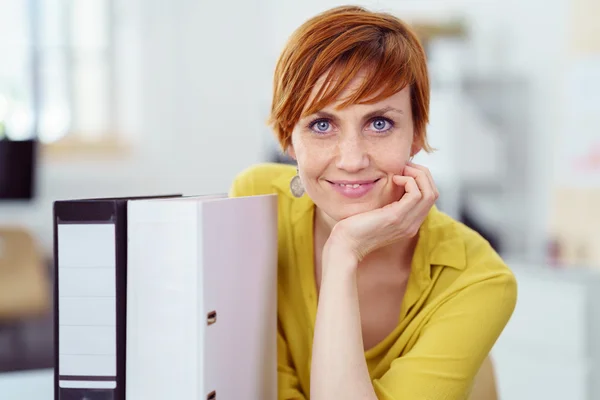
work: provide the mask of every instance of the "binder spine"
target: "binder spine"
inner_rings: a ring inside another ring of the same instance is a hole
[[[56,366],[55,371],[55,400],[125,400],[119,395],[118,374],[118,355],[117,320],[118,316],[117,291],[120,281],[117,265],[116,209],[114,203],[90,203],[59,204],[55,206],[55,317]]]

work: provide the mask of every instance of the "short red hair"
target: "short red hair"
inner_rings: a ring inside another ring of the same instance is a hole
[[[362,103],[366,104],[380,101],[410,85],[412,116],[415,129],[415,144],[429,152],[432,148],[427,144],[426,127],[429,117],[430,90],[425,51],[415,33],[401,20],[387,13],[369,11],[359,6],[343,6],[328,10],[308,20],[292,34],[277,63],[274,76],[274,83],[270,122],[284,151],[290,145],[292,129],[302,117],[315,113],[336,100],[351,80],[361,71],[367,71],[361,87],[339,107]],[[325,80],[315,98],[307,105],[312,90],[321,76],[326,74]]]

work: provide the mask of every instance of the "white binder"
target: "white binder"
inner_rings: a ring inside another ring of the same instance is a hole
[[[208,399],[276,400],[277,394],[277,351],[276,347],[277,317],[277,201],[274,195],[235,198],[219,197],[196,197],[156,200],[137,200],[128,203],[128,255],[126,365],[126,396],[127,400]]]

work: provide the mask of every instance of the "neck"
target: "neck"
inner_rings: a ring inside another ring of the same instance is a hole
[[[401,240],[384,247],[375,250],[369,254],[362,260],[361,264],[370,264],[375,263],[390,266],[406,266],[406,261],[411,260],[418,238],[418,236],[405,240]],[[324,239],[322,245],[324,245],[337,221],[334,220],[317,207],[316,208],[314,225],[317,236]]]

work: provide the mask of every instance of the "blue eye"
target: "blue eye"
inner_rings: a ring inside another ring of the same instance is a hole
[[[375,131],[382,132],[384,132],[392,128],[393,125],[388,119],[384,118],[378,118],[373,120],[372,124],[371,124]]]
[[[327,133],[331,126],[330,122],[326,120],[321,119],[321,120],[314,121],[310,126],[311,128],[312,129],[319,133]]]

